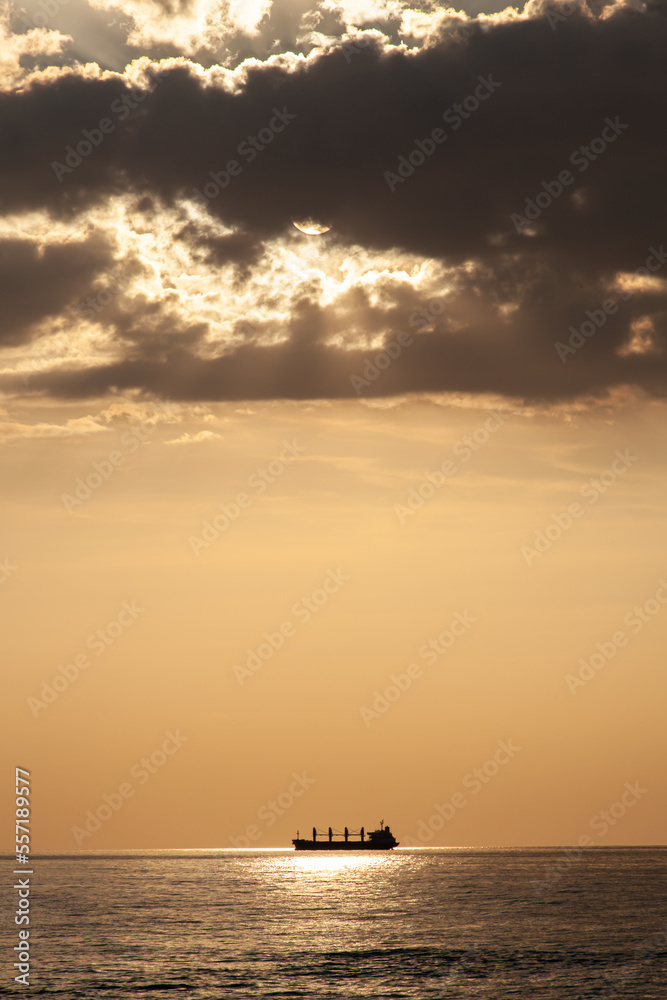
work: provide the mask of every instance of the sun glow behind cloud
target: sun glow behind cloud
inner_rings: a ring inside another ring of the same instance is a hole
[[[47,384],[105,387],[118,384],[173,387],[170,358],[192,362],[189,389],[209,393],[215,385],[239,386],[239,374],[253,371],[251,350],[232,366],[204,367],[254,346],[259,367],[267,363],[266,347],[287,346],[272,376],[300,367],[323,374],[319,388],[326,394],[344,395],[352,390],[343,368],[355,351],[378,350],[403,329],[415,330],[417,348],[405,354],[373,391],[500,390],[511,395],[574,396],[582,390],[579,360],[603,351],[601,392],[633,378],[651,382],[654,372],[640,366],[650,340],[633,338],[637,322],[651,323],[650,350],[657,358],[664,334],[659,302],[666,285],[642,283],[630,308],[608,325],[622,327],[570,365],[554,367],[554,344],[577,315],[599,299],[620,263],[613,238],[604,242],[609,258],[599,275],[588,271],[587,233],[594,232],[605,210],[593,171],[587,174],[584,202],[578,188],[540,216],[531,239],[512,231],[511,213],[531,191],[533,173],[524,159],[508,172],[492,171],[481,185],[474,165],[484,162],[485,137],[511,134],[519,94],[529,117],[544,98],[514,86],[515,64],[507,60],[505,38],[530,36],[546,49],[569,53],[568,31],[592,49],[613,49],[622,17],[571,17],[554,33],[535,4],[486,19],[448,8],[418,13],[402,4],[329,3],[305,14],[295,7],[290,29],[327,27],[319,50],[308,43],[283,47],[270,32],[286,10],[280,3],[239,6],[179,3],[171,12],[145,0],[128,0],[121,10],[160,32],[187,29],[176,49],[193,57],[155,58],[150,71],[161,87],[89,157],[73,176],[52,178],[48,162],[76,140],[129,84],[146,87],[149,58],[134,59],[122,74],[104,72],[94,63],[37,70],[25,63],[32,84],[21,97],[21,113],[40,113],[41,94],[65,87],[69,117],[61,133],[51,134],[48,114],[26,139],[26,150],[5,186],[26,204],[26,214],[4,222],[5,239],[33,239],[45,247],[94,253],[87,280],[70,267],[72,294],[67,302],[51,291],[52,306],[29,326],[19,321],[6,338],[2,373],[18,370],[16,346],[22,338],[30,339],[28,365],[36,365],[30,391]],[[501,90],[437,151],[390,191],[382,176],[411,152],[406,132],[392,138],[394,112],[405,105],[412,134],[425,136],[477,69],[467,63],[467,42],[475,37],[488,47],[488,64],[503,66]],[[244,167],[230,199],[187,201],[184,196],[233,154],[244,134],[267,126],[274,102],[293,109],[288,129],[271,139],[269,150]],[[348,127],[333,147],[321,111],[342,105]],[[286,376],[279,385],[263,375],[246,389],[248,393],[301,393]],[[215,19],[228,54],[197,62]],[[390,33],[365,32],[364,44],[347,45],[351,20],[363,27],[371,16]],[[68,367],[108,368],[87,380],[47,379]],[[386,108],[365,109],[364,95],[376,77],[386,94]],[[434,88],[433,66],[444,97],[426,113],[415,95]],[[616,183],[626,176],[621,142],[605,161]],[[173,143],[174,109],[180,109],[179,136],[169,168],[155,152]],[[310,213],[327,223],[298,234],[291,223]],[[253,45],[244,49],[230,18],[245,18],[246,42],[255,30]],[[44,210],[32,235],[30,213],[43,184]],[[567,82],[576,90],[591,61],[586,58]],[[547,138],[555,157],[566,139],[552,129]],[[399,40],[411,17],[414,23],[409,52]],[[463,63],[457,70],[447,52],[452,38]],[[315,99],[329,88],[336,93],[336,104]],[[637,246],[637,233],[627,233],[625,244]],[[395,65],[407,76],[397,86]],[[99,0],[99,10],[121,9]],[[627,96],[631,80],[617,86]],[[309,163],[301,176],[293,166]]]
[[[340,349],[377,348],[393,330],[383,318],[398,310],[407,328],[407,307],[450,293],[468,269],[447,269],[437,262],[414,254],[382,254],[327,238],[309,241],[291,229],[263,247],[258,260],[241,273],[234,263],[213,265],[199,244],[186,238],[193,222],[215,243],[240,234],[214,217],[203,216],[196,202],[183,201],[173,207],[138,212],[136,199],[120,195],[81,217],[55,223],[39,213],[4,221],[0,236],[19,236],[41,248],[62,244],[75,245],[93,237],[109,248],[109,265],[84,297],[72,302],[61,318],[46,318],[33,328],[31,348],[4,352],[2,373],[16,371],[28,376],[64,366],[89,366],[119,362],[135,336],[136,317],[140,317],[142,342],[164,336],[164,329],[201,329],[196,352],[202,358],[215,358],[252,339],[258,346],[282,342],[288,335],[288,323],[298,301],[304,298],[330,316],[327,342]]]
[[[132,17],[133,27],[128,36],[128,43],[143,51],[166,43],[172,45],[188,56],[204,48],[216,49],[223,45],[227,37],[237,33],[242,33],[250,37],[256,34],[261,21],[271,10],[273,0],[189,0],[167,7],[156,0],[90,0],[91,5],[110,14],[120,10]]]

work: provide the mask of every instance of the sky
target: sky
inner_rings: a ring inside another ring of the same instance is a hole
[[[664,109],[667,8],[663,2],[531,0],[524,6],[364,0],[31,1],[4,7],[0,22],[0,474],[3,485],[0,577],[7,688],[0,715],[15,765],[30,770],[35,851],[288,846],[298,830],[390,825],[402,844],[413,846],[639,845],[664,843],[664,648],[667,596],[664,447],[667,309]],[[7,822],[2,847],[14,848]]]

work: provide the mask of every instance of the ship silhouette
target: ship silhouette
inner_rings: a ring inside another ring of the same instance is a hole
[[[369,832],[367,836],[363,827],[358,831],[351,831],[345,826],[343,833],[336,831],[329,827],[327,832],[319,831],[313,826],[312,840],[299,838],[299,830],[296,838],[292,842],[296,851],[332,851],[355,850],[391,850],[399,844],[391,832],[389,826],[385,826],[382,819],[379,829]],[[318,839],[318,835],[324,839]]]

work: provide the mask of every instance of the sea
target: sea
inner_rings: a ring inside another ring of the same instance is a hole
[[[398,849],[391,852],[305,853],[282,850],[141,851],[33,856],[30,880],[30,986],[14,983],[17,931],[13,918],[13,858],[4,858],[2,974],[0,997],[41,997],[68,1000],[143,998],[147,1000],[242,1000],[260,998],[472,998],[488,1000],[584,1000],[588,998],[651,1000],[667,998],[667,848]]]

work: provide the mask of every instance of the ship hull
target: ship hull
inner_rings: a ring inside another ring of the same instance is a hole
[[[300,840],[294,840],[293,843],[295,851],[388,851],[394,849],[395,844],[385,845],[371,843],[366,841],[348,842]]]

